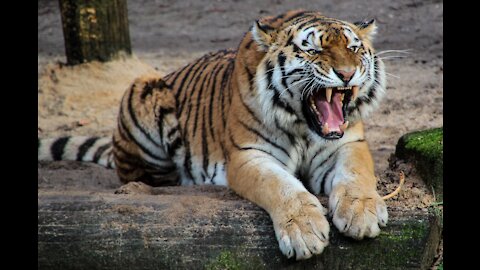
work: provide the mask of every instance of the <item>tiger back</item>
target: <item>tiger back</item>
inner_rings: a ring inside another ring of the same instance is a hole
[[[313,194],[324,193],[329,197],[328,212],[338,230],[351,238],[376,237],[388,219],[386,206],[376,190],[373,161],[365,139],[362,120],[375,108],[385,92],[385,73],[382,61],[376,57],[371,41],[376,28],[373,20],[354,24],[323,16],[317,12],[292,11],[273,17],[267,17],[255,22],[250,31],[246,33],[236,50],[226,50],[208,54],[162,78],[154,73],[136,80],[123,96],[111,148],[102,150],[114,163],[121,182],[141,181],[151,185],[192,184],[209,184],[226,185],[240,195],[266,210],[272,219],[280,250],[287,258],[306,259],[323,252],[328,243],[330,226],[326,218],[327,211]],[[55,141],[39,141],[39,156],[42,148],[42,156],[70,157],[78,148],[89,149],[85,138],[75,143],[76,148],[69,145],[70,139],[60,145]],[[63,146],[61,154],[54,154],[53,145]],[[43,153],[50,148],[51,155]]]

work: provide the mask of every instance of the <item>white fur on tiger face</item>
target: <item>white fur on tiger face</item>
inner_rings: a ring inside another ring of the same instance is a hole
[[[283,28],[274,33],[276,40],[270,40],[271,44],[266,50],[266,55],[257,69],[256,86],[258,90],[259,113],[263,115],[266,124],[278,122],[282,127],[287,128],[294,126],[294,130],[300,134],[308,133],[308,135],[319,140],[322,135],[321,125],[317,130],[311,125],[306,125],[308,115],[305,111],[305,106],[312,105],[304,103],[315,93],[329,88],[336,89],[358,87],[354,100],[348,100],[342,104],[343,110],[343,120],[350,123],[368,115],[377,105],[379,100],[383,97],[385,86],[385,79],[384,66],[381,60],[374,56],[374,52],[370,41],[376,30],[372,22],[358,26],[336,20],[329,21],[327,27],[324,20],[301,27],[296,25]],[[334,69],[343,69],[347,65],[354,71],[353,76],[346,82],[341,79]],[[293,111],[294,115],[285,114],[285,110],[277,110],[277,107],[286,107]],[[330,60],[338,55],[345,61],[340,64]],[[351,89],[346,89],[343,95],[352,96]],[[332,23],[336,28],[331,29]]]

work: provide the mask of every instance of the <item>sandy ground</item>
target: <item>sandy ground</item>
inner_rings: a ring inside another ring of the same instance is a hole
[[[131,43],[135,57],[103,65],[96,63],[69,68],[61,64],[66,62],[57,0],[38,0],[38,73],[39,77],[38,102],[38,119],[39,137],[47,137],[67,134],[78,135],[109,135],[115,123],[119,100],[125,88],[132,79],[142,73],[155,69],[162,74],[172,71],[207,52],[236,46],[255,19],[267,15],[275,15],[289,9],[303,8],[320,11],[329,16],[351,21],[375,18],[379,27],[375,45],[377,51],[388,50],[410,50],[406,57],[385,59],[388,76],[387,96],[379,108],[366,122],[366,133],[376,164],[380,193],[385,194],[393,190],[398,183],[397,171],[401,169],[406,171],[406,187],[398,197],[388,201],[389,209],[425,208],[434,200],[430,191],[420,180],[410,165],[397,161],[391,161],[396,165],[389,169],[389,159],[400,136],[407,132],[443,125],[443,2],[434,0],[425,1],[403,0],[394,1],[382,0],[293,1],[277,0],[266,1],[250,0],[243,1],[167,0],[162,1],[128,0]],[[114,172],[95,165],[70,162],[42,163],[38,167],[38,179],[39,189],[55,189],[67,191],[76,189],[99,190],[113,190],[119,186]],[[400,52],[389,55],[399,56]]]

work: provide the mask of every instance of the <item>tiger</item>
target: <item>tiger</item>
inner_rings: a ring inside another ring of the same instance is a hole
[[[119,109],[117,126],[112,137],[66,137],[39,139],[38,160],[61,160],[66,159],[92,162],[115,169],[121,182],[126,184],[139,181],[151,186],[174,185],[223,185],[265,210],[270,216],[280,251],[288,258],[303,260],[322,253],[329,243],[330,225],[327,217],[342,234],[357,240],[377,237],[388,220],[387,206],[377,191],[373,160],[365,137],[363,121],[378,105],[385,93],[386,83],[384,63],[376,55],[372,43],[377,30],[375,20],[352,23],[328,17],[316,11],[292,10],[276,16],[268,16],[256,20],[235,49],[228,49],[208,54],[165,76],[147,74],[135,80],[124,93]],[[329,197],[327,208],[322,205],[316,195],[322,193]]]

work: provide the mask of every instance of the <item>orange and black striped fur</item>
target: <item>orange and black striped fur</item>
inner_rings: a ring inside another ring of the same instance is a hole
[[[264,208],[271,216],[281,251],[289,258],[305,259],[322,252],[328,244],[329,225],[325,216],[327,212],[314,195],[323,192],[329,196],[328,211],[336,227],[345,235],[358,239],[377,236],[380,231],[379,226],[385,226],[388,218],[385,204],[377,192],[372,158],[365,140],[362,121],[382,97],[385,87],[384,65],[376,55],[370,41],[376,29],[374,21],[353,24],[323,16],[316,12],[292,11],[275,17],[268,17],[257,21],[243,38],[237,50],[226,50],[209,54],[162,78],[155,74],[147,75],[136,80],[126,92],[121,103],[118,119],[118,125],[111,142],[107,139],[67,137],[50,140],[39,140],[39,159],[70,159],[96,162],[116,168],[122,182],[139,181],[152,185],[183,184],[209,184],[226,185],[242,196]]]

